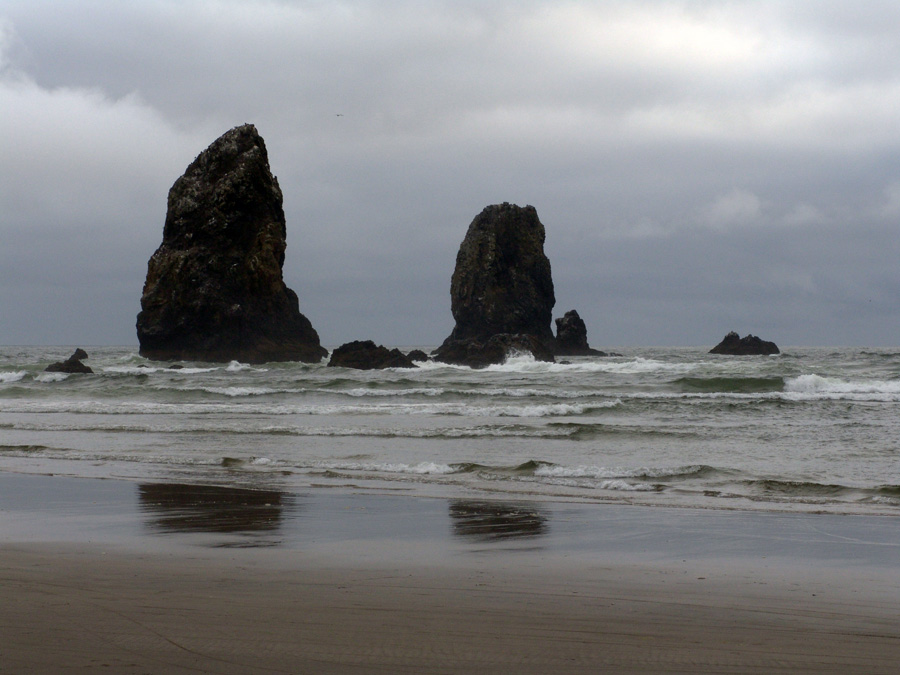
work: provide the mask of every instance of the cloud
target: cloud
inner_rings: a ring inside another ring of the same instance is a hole
[[[729,193],[719,196],[711,203],[702,208],[700,219],[704,224],[712,229],[722,231],[737,227],[747,226],[759,221],[762,212],[760,197],[748,191],[740,189],[733,189]]]
[[[883,1],[862,7],[835,2],[711,2],[686,0],[463,2],[149,0],[144,2],[8,0],[0,11],[0,117],[4,150],[0,159],[0,303],[54,314],[53,320],[0,321],[0,341],[134,341],[133,326],[147,260],[161,239],[167,190],[196,154],[232,125],[253,121],[266,140],[272,166],[284,193],[289,233],[285,277],[327,344],[370,336],[386,343],[439,342],[451,328],[448,288],[457,249],[470,220],[487,204],[507,201],[535,205],[545,225],[561,312],[575,306],[593,331],[621,342],[705,342],[743,314],[748,322],[779,324],[797,336],[792,341],[839,341],[849,334],[835,308],[865,299],[872,341],[896,340],[884,327],[900,320],[900,309],[885,289],[896,288],[896,265],[886,251],[896,250],[900,143],[895,121],[900,95],[900,10]]]

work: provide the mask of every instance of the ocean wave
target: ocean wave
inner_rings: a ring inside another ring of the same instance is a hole
[[[784,389],[785,381],[782,377],[684,377],[674,380],[673,384],[681,390],[686,392],[729,393],[755,393],[780,392]]]
[[[764,497],[788,500],[811,500],[827,502],[844,501],[874,502],[900,505],[900,485],[884,485],[872,487],[852,486],[836,483],[823,483],[812,481],[767,478],[743,481],[753,492]]]
[[[238,402],[233,403],[217,402],[171,403],[166,402],[74,400],[56,401],[22,399],[9,401],[4,404],[4,412],[33,413],[60,413],[116,415],[123,414],[190,415],[232,414],[241,415],[432,415],[441,416],[534,418],[576,416],[620,405],[620,400],[579,404],[559,403],[524,405],[472,405],[461,403],[392,403],[360,405],[320,404],[273,404]]]
[[[268,368],[262,368],[256,367],[233,360],[224,368],[228,372],[238,372],[245,371],[264,372],[268,372]]]
[[[698,367],[699,363],[669,363],[650,358],[638,357],[624,361],[617,357],[598,357],[587,360],[578,360],[562,362],[548,362],[538,361],[529,355],[512,357],[502,364],[489,366],[481,372],[514,373],[586,373],[639,374],[662,372],[677,373],[690,372]]]
[[[344,462],[324,461],[313,464],[311,468],[333,471],[345,471],[402,474],[419,475],[444,475],[457,473],[457,469],[451,465],[427,461],[419,462],[415,464],[392,462],[381,463],[377,462]]]
[[[785,393],[800,397],[830,398],[835,399],[846,398],[858,400],[862,399],[891,401],[900,399],[900,380],[863,380],[855,382],[838,378],[820,376],[813,373],[785,379]]]
[[[63,381],[69,378],[69,373],[57,372],[43,372],[34,376],[34,381],[44,383],[50,383]]]
[[[0,372],[0,384],[15,382],[21,381],[27,375],[27,371],[21,370],[23,371],[12,371]]]
[[[232,386],[228,387],[202,387],[198,389],[210,393],[232,397],[247,397],[262,396],[281,393],[288,393],[284,390],[275,389],[268,387],[238,386]]]
[[[607,479],[614,478],[620,479],[629,478],[647,480],[681,480],[695,478],[706,478],[720,472],[713,467],[706,465],[691,465],[672,467],[635,467],[631,468],[617,467],[585,466],[563,466],[545,463],[538,466],[534,469],[534,475],[551,477]]]

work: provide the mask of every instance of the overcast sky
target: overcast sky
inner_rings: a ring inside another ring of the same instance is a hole
[[[714,345],[731,329],[787,345],[898,345],[900,336],[900,7],[896,0],[724,1],[375,1],[0,0],[0,344],[137,344],[134,326],[149,257],[161,242],[168,190],[196,155],[230,127],[251,121],[266,140],[271,167],[283,190],[288,234],[284,276],[326,346],[364,338],[390,345],[438,344],[452,329],[449,286],[458,247],[471,220],[487,205],[506,201],[535,207],[545,227],[557,301],[554,317],[574,308],[586,319],[591,346]]]

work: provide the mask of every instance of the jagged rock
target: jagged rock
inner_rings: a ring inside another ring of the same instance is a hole
[[[434,359],[446,363],[481,368],[491,365],[504,363],[510,355],[523,354],[531,354],[538,361],[555,362],[553,354],[542,341],[531,335],[519,334],[495,334],[484,342],[474,339],[449,341],[444,343]]]
[[[588,345],[586,325],[575,310],[569,310],[563,317],[555,319],[557,332],[556,337],[555,354],[563,356],[606,356],[604,352],[592,348]]]
[[[385,346],[377,345],[371,340],[349,342],[334,350],[327,365],[334,367],[342,367],[366,370],[392,368],[418,368],[413,361],[397,349],[388,350]]]
[[[714,354],[735,355],[765,355],[778,354],[781,352],[774,342],[765,341],[756,336],[749,334],[743,338],[733,331],[728,333],[722,341],[708,353]]]
[[[307,317],[300,313],[296,294],[285,285],[282,276],[286,242],[286,229],[281,190],[269,167],[265,143],[253,125],[246,124],[226,132],[197,157],[170,189],[162,244],[150,259],[136,326],[142,355],[152,359],[259,362],[296,360],[315,363],[328,355]]]
[[[550,264],[544,252],[545,230],[533,206],[522,207],[504,203],[486,207],[471,223],[460,247],[451,281],[451,311],[456,323],[451,334],[435,352],[436,360],[458,363],[457,356],[467,349],[460,343],[472,342],[473,353],[483,350],[494,335],[528,335],[552,355],[553,335],[550,327],[552,310],[555,300]]]
[[[414,349],[407,354],[407,356],[411,361],[416,362],[428,362],[428,356],[423,350]]]
[[[82,360],[88,358],[88,354],[81,348],[77,348],[73,354],[69,358],[64,361],[53,363],[45,368],[45,372],[80,373],[87,374],[94,373],[91,368],[82,363]]]

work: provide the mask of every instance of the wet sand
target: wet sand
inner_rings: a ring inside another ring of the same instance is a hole
[[[705,512],[620,506],[512,503],[322,493],[299,495],[0,474],[0,673],[120,672],[125,673],[377,673],[816,672],[895,672],[900,653],[900,556],[895,518]]]

